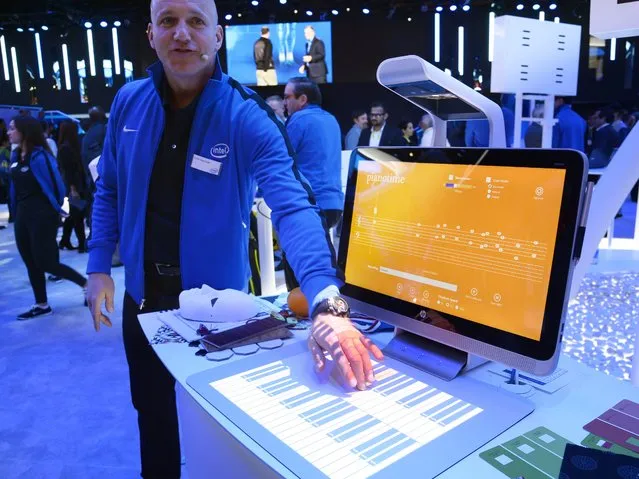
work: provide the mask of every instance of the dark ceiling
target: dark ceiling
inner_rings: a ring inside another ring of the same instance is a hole
[[[46,24],[65,28],[75,25],[83,25],[85,21],[116,20],[138,23],[148,21],[149,0],[4,0],[0,9],[0,26],[37,26]],[[351,15],[360,14],[364,6],[370,9],[372,15],[384,16],[390,18],[395,14],[414,14],[431,10],[439,4],[457,3],[461,5],[470,0],[430,0],[426,1],[414,0],[289,0],[283,5],[277,0],[259,0],[259,6],[253,6],[250,0],[216,0],[221,19],[228,13],[235,15],[233,21],[245,23],[258,22],[272,22],[296,18],[307,18],[304,13],[308,10],[313,11],[313,18],[328,19],[332,17],[330,12],[335,8],[344,16],[347,7],[351,9]],[[491,0],[472,0],[472,5],[487,5]],[[502,3],[509,0],[497,0],[497,3]],[[299,10],[296,15],[293,10]]]

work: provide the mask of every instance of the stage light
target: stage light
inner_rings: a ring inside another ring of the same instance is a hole
[[[16,49],[15,47],[11,47],[11,53],[13,69],[14,77],[15,89],[17,93],[20,93],[21,89],[20,85],[19,72],[17,62],[17,56]]]
[[[88,29],[92,28],[92,23],[87,21],[87,22],[84,23],[84,27]]]
[[[39,76],[42,80],[44,78],[44,74],[42,56],[41,46],[39,33],[35,33],[35,38],[36,48],[38,67],[39,72]]]
[[[251,4],[254,6],[258,6],[259,5],[259,1],[257,0],[252,0]]]
[[[109,25],[108,24],[107,22],[103,20],[103,21],[100,22],[100,26],[103,28],[105,28]]]
[[[468,12],[470,9],[470,5],[464,5],[462,8],[462,9],[464,12]]]
[[[365,15],[368,15],[370,12],[371,11],[367,8],[363,8],[362,11]]]
[[[457,10],[457,6],[455,4],[451,4],[449,8],[451,12],[452,11],[453,12]]]
[[[28,31],[33,32],[36,30],[32,27],[30,27],[29,26]]]
[[[520,11],[524,9],[524,5],[522,4],[518,4],[516,7],[517,10]]]
[[[407,19],[408,22],[411,22],[412,20],[411,16],[410,18],[409,16]]]
[[[240,18],[242,17],[242,13],[238,13],[237,15],[239,19]]]
[[[63,63],[64,67],[65,79],[65,86],[67,90],[71,90],[71,82],[69,64],[68,55],[67,44],[62,44]]]
[[[89,57],[90,73],[91,76],[96,76],[96,71],[93,40],[92,30],[87,28],[87,40]]]
[[[279,0],[280,2],[280,4],[285,5],[287,2],[287,0]]]
[[[298,14],[298,10],[296,8],[294,11],[294,14]]]
[[[313,14],[313,12],[309,10],[307,10],[306,13],[307,16],[312,16]]]
[[[24,32],[24,29],[20,27],[19,26],[16,30],[21,33]]]
[[[544,11],[540,11],[539,14],[539,20],[541,21],[545,21],[545,13]]]
[[[44,25],[40,28],[44,31],[48,31],[48,27],[45,25]]]
[[[555,10],[557,7],[558,6],[554,3],[552,3],[549,5],[549,9],[551,10]]]
[[[610,49],[610,61],[615,61],[616,59],[616,55],[617,43],[616,38],[611,38]]]
[[[464,27],[459,25],[458,30],[458,71],[460,76],[464,76]]]
[[[554,17],[554,23],[560,23],[560,17]]]
[[[434,60],[437,64],[440,60],[440,13],[436,13],[434,16]]]
[[[231,14],[227,14],[225,17],[225,20],[230,21],[232,19],[232,15]]]
[[[494,32],[495,16],[495,12],[489,12],[489,37],[488,54],[488,58],[489,62],[493,62],[494,52]]]
[[[334,9],[333,9],[331,13],[334,15],[338,15],[339,14],[338,10]]]
[[[534,4],[532,7],[534,11],[536,11],[540,9],[540,5],[538,4]]]
[[[346,10],[348,12],[350,12],[350,7],[347,7]]]
[[[443,7],[441,6],[437,6],[436,9],[437,12],[441,12],[443,11]]]
[[[117,76],[121,73],[120,67],[120,63],[119,44],[118,37],[117,28],[113,27],[112,30],[112,38],[114,55],[115,73]]]
[[[113,24],[115,27],[119,27],[121,26],[121,22],[116,20]]]
[[[2,58],[4,73],[5,80],[7,81],[10,79],[9,74],[9,67],[7,58],[7,54],[5,40],[4,34],[3,36],[0,36],[0,51]]]

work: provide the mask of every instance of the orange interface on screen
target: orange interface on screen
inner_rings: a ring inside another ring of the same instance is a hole
[[[351,284],[535,340],[540,339],[555,243],[565,175],[565,171],[560,169],[404,163],[397,161],[380,162],[362,161],[359,165],[346,268],[346,280]]]

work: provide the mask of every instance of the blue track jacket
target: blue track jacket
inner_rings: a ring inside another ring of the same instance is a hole
[[[555,113],[555,117],[558,121],[553,128],[552,148],[572,149],[585,152],[585,141],[587,126],[586,122],[580,115],[573,111],[571,105],[562,105]]]
[[[41,147],[35,146],[32,151],[29,165],[34,176],[51,204],[53,209],[58,213],[62,213],[61,208],[63,204],[66,191],[66,187],[59,171],[56,159],[48,152]],[[16,200],[13,182],[11,182],[10,191],[10,201],[15,211]],[[11,168],[19,167],[17,155],[15,151],[12,153]]]
[[[303,180],[295,164],[295,155],[283,126],[260,98],[223,73],[218,61],[215,73],[201,94],[192,125],[187,156],[180,231],[180,263],[183,289],[200,287],[205,283],[216,289],[232,288],[245,291],[250,273],[248,257],[248,230],[251,209],[257,182],[272,213],[272,219],[288,259],[309,301],[327,288],[332,289],[343,285],[337,274],[334,250],[322,222],[310,188]],[[164,126],[165,116],[159,91],[164,73],[160,62],[149,67],[150,78],[129,83],[119,90],[112,106],[103,153],[98,167],[99,175],[93,210],[92,235],[87,273],[110,273],[112,255],[118,242],[125,269],[125,283],[127,291],[139,305],[144,297],[144,247],[145,215],[151,174]],[[220,162],[218,174],[204,172],[192,166],[194,155]]]
[[[343,210],[344,202],[344,196],[341,183],[341,133],[338,123],[334,116],[315,105],[309,105],[294,113],[289,119],[287,125],[287,131],[293,147],[297,154],[298,166],[304,177],[308,179],[316,198],[318,206],[323,210]]]

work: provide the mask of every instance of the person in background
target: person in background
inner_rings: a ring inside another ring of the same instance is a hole
[[[353,111],[351,117],[353,122],[352,126],[346,135],[345,140],[345,150],[352,150],[357,147],[361,133],[363,129],[367,128],[368,124],[368,118],[366,113],[362,108],[357,110]]]
[[[422,135],[419,144],[420,147],[430,147],[434,146],[434,133],[433,120],[430,114],[427,113],[422,116],[420,120],[419,125],[422,131]],[[447,138],[446,143],[446,148],[451,146]]]
[[[277,95],[273,95],[266,98],[266,103],[270,106],[274,113],[276,117],[281,123],[286,124],[287,119],[285,110],[284,101],[281,96]]]
[[[399,128],[402,134],[400,139],[405,143],[401,146],[417,146],[418,144],[413,125],[411,121],[403,119],[399,124]]]
[[[594,123],[594,127],[592,143],[592,151],[589,158],[590,168],[603,168],[607,166],[611,159],[615,149],[618,145],[619,141],[619,137],[612,124],[614,117],[612,110],[608,109],[604,109],[596,112],[593,119]]]
[[[25,320],[51,314],[52,310],[47,300],[45,272],[67,279],[85,289],[87,284],[86,278],[68,266],[60,263],[58,247],[56,239],[60,215],[65,213],[62,208],[64,201],[64,183],[58,170],[57,162],[50,152],[40,124],[35,118],[16,116],[10,123],[8,133],[10,141],[18,146],[12,155],[12,165],[11,169],[12,183],[11,200],[15,205],[16,216],[15,223],[15,237],[17,247],[26,267],[35,298],[35,306],[18,316],[17,320]]]
[[[88,167],[89,163],[97,157],[101,155],[106,134],[107,125],[105,111],[99,106],[95,106],[90,108],[88,112],[89,116],[90,124],[82,140],[82,151],[81,156],[83,168],[89,181],[88,184],[92,186],[93,182]]]
[[[585,153],[586,121],[579,115],[573,111],[569,97],[555,97],[555,117],[558,121],[553,128],[552,148],[574,149]]]
[[[261,36],[254,44],[254,58],[256,69],[257,86],[273,86],[278,85],[278,81],[273,58],[273,45],[270,39],[270,28],[264,25],[261,29]]]
[[[329,229],[337,224],[342,215],[344,200],[341,182],[341,134],[338,122],[335,117],[321,108],[322,98],[318,85],[308,78],[298,77],[289,80],[285,88],[284,98],[289,118],[286,128],[293,148],[297,155],[297,165],[300,171],[309,182],[314,193],[320,210]],[[283,260],[286,283],[289,291],[298,286],[294,273],[287,261]]]
[[[303,64],[298,71],[302,74],[306,74],[306,76],[317,84],[323,84],[327,82],[328,69],[325,60],[325,45],[323,41],[316,36],[316,32],[313,26],[309,25],[304,28],[304,33],[306,40],[306,53],[303,57]]]
[[[399,130],[388,125],[387,121],[389,116],[384,105],[380,102],[375,102],[370,106],[369,121],[369,128],[363,129],[360,136],[358,146],[371,146],[375,147],[394,146],[402,146],[401,133]]]
[[[9,201],[10,183],[10,166],[11,148],[6,128],[6,124],[4,120],[0,118],[0,202],[6,202],[9,207],[9,223],[13,220],[11,201]],[[0,225],[0,229],[6,228],[6,225]]]
[[[53,156],[57,158],[58,150],[57,144],[53,137],[53,129],[54,131],[53,125],[45,120],[42,120],[40,123],[47,143],[50,151]]]
[[[382,360],[381,351],[359,332],[348,316],[346,302],[338,295],[342,282],[337,273],[335,255],[310,187],[297,168],[294,151],[283,126],[260,97],[223,73],[218,55],[224,36],[214,1],[190,0],[151,0],[147,37],[160,60],[149,67],[149,77],[125,84],[117,94],[111,107],[106,140],[98,168],[87,271],[89,275],[88,301],[95,330],[112,325],[108,314],[114,312],[115,286],[111,273],[111,256],[119,240],[126,281],[122,315],[122,333],[128,366],[132,401],[137,412],[143,478],[179,478],[181,453],[174,378],[151,347],[138,320],[138,314],[178,308],[181,291],[208,285],[214,288],[246,290],[251,270],[247,259],[250,215],[256,186],[261,187],[279,238],[310,306],[312,322],[307,342],[314,365],[320,371],[326,366],[325,351],[338,360],[335,369],[351,388],[366,389],[375,382],[370,355]]]
[[[528,127],[524,139],[526,148],[542,148],[543,126],[537,121],[533,121]],[[531,117],[540,119],[543,118],[544,109],[543,104],[535,106]]]
[[[87,201],[86,201],[88,190],[86,183],[86,176],[81,159],[81,148],[78,133],[78,126],[74,121],[65,120],[60,124],[59,137],[59,150],[57,160],[60,167],[69,198],[70,208],[70,215],[64,221],[62,238],[59,244],[59,249],[75,250],[70,241],[71,231],[75,231],[78,242],[78,252],[83,253],[87,252],[85,241],[86,241],[84,219]]]
[[[623,108],[618,104],[616,104],[611,107],[613,114],[613,120],[610,125],[614,128],[618,135],[622,134],[622,130],[626,130],[628,127],[624,120],[624,117],[627,117],[628,111]]]

